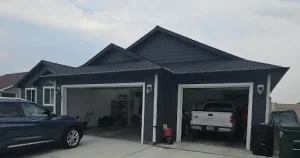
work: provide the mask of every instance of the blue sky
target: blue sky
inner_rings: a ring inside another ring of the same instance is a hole
[[[252,60],[292,67],[288,73],[272,93],[273,100],[278,102],[291,103],[299,102],[300,86],[299,81],[300,75],[299,71],[300,45],[300,3],[295,0],[253,0],[249,1],[233,0],[222,1],[218,0],[207,1],[203,0],[152,0],[150,4],[147,0],[130,0],[119,1],[114,0],[1,0],[0,7],[0,74],[17,72],[29,70],[42,59],[78,67],[110,43],[114,43],[125,48],[157,25],[161,26],[191,38],[241,57]]]

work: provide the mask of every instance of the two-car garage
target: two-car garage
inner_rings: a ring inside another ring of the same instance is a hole
[[[91,130],[87,131],[93,131],[92,134],[96,134],[97,136],[129,140],[141,141],[143,144],[144,132],[145,94],[145,83],[117,83],[115,84],[97,84],[75,85],[62,85],[61,88],[62,97],[61,108],[62,114],[67,114],[74,117],[79,117],[80,120],[84,120],[87,113],[94,113],[91,117],[88,125]],[[247,128],[245,132],[247,136],[246,143],[240,142],[239,147],[243,144],[248,149],[250,148],[252,112],[253,83],[232,83],[228,84],[178,84],[177,117],[177,125],[175,141],[178,142],[187,140],[183,133],[184,112],[190,112],[194,110],[201,109],[205,102],[214,101],[223,101],[230,102],[236,106],[237,111],[241,112],[246,106],[248,109],[248,116]],[[113,121],[109,127],[102,128],[99,122],[104,117],[109,117]],[[201,140],[201,142],[205,142],[205,140]]]
[[[75,85],[62,85],[62,104],[61,108],[62,114],[66,114],[70,116],[78,118],[81,121],[88,121],[88,129],[86,133],[102,137],[112,138],[136,141],[140,141],[143,142],[144,112],[145,100],[144,87],[144,83],[118,83],[116,84],[97,84]]]

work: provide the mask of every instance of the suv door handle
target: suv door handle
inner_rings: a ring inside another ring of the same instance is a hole
[[[29,120],[32,122],[37,122],[39,120],[34,119]]]
[[[208,116],[213,116],[213,114],[208,114]]]

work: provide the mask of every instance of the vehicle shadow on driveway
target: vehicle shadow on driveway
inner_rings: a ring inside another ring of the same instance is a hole
[[[52,152],[62,150],[73,150],[71,149],[64,149],[54,144],[49,144],[47,145],[43,145],[26,147],[14,150],[9,151],[5,153],[0,154],[0,158],[27,158],[31,157],[42,158],[60,158],[51,155]],[[78,147],[86,145],[85,142],[81,143],[76,147]]]
[[[0,155],[1,158],[19,158],[35,156],[40,155],[42,157],[41,155],[45,155],[50,152],[58,149],[59,151],[59,148],[54,145],[46,145],[48,146],[42,145],[44,146],[36,146],[26,147],[14,150],[9,151],[5,153],[1,154]]]

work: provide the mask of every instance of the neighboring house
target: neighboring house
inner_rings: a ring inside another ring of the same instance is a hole
[[[25,72],[20,72],[22,73],[18,73],[6,74],[2,76],[0,76],[0,97],[20,97],[20,92],[21,92],[19,88],[14,87],[14,86],[17,82],[18,81],[27,73]]]
[[[23,77],[15,86],[22,89],[21,96],[26,99],[42,104],[57,114],[67,114],[68,108],[67,104],[68,100],[68,89],[75,88],[143,87],[143,106],[141,139],[142,143],[155,143],[160,140],[160,132],[164,123],[173,129],[174,141],[181,141],[181,121],[183,93],[183,89],[194,88],[246,88],[249,92],[249,115],[247,133],[247,149],[250,149],[251,126],[267,121],[269,116],[269,95],[287,71],[289,68],[244,59],[198,42],[158,26],[127,48],[125,49],[114,44],[110,44],[99,53],[81,66],[77,67],[73,67],[50,62],[42,60]],[[68,60],[72,60],[72,56],[70,56]]]
[[[297,114],[297,115],[300,120],[300,104],[287,104],[277,103],[273,103],[272,107],[272,111],[279,111],[290,110],[294,110]]]

